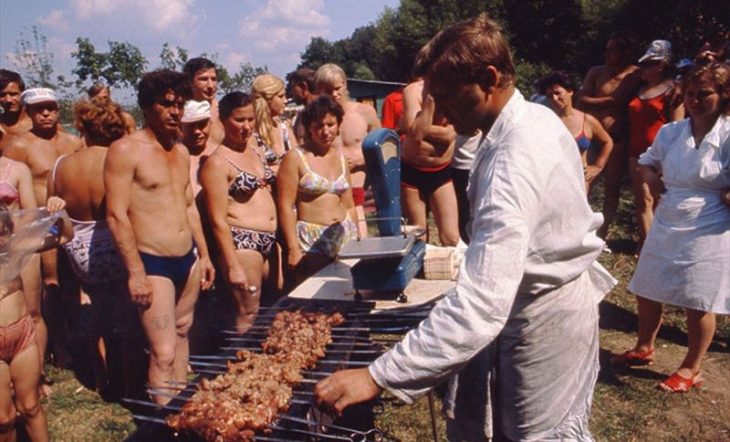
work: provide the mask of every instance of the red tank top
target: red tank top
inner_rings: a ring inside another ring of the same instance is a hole
[[[629,102],[628,109],[630,132],[629,157],[637,157],[646,150],[652,143],[661,126],[667,123],[667,110],[664,108],[669,105],[666,99],[666,95],[662,93],[655,97],[648,99],[643,99],[637,96]]]

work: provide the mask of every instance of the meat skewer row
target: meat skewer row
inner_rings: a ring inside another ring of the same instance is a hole
[[[237,361],[228,361],[227,371],[210,380],[202,379],[196,392],[177,414],[169,415],[166,419],[167,425],[176,431],[187,431],[194,432],[207,441],[220,442],[238,440],[251,441],[257,432],[268,432],[277,415],[288,410],[292,396],[292,388],[303,382],[301,370],[314,368],[318,360],[325,357],[325,348],[331,341],[331,327],[344,323],[344,317],[338,313],[327,315],[323,313],[279,311],[273,320],[267,338],[261,345],[263,353],[256,353],[246,350],[237,351]]]

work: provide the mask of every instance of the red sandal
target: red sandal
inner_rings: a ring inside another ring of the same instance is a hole
[[[702,386],[704,382],[701,372],[698,372],[693,378],[686,378],[675,372],[657,386],[662,390],[674,393],[681,393],[690,391],[693,388],[698,388]]]
[[[655,349],[652,349],[641,352],[643,351],[630,350],[620,354],[616,354],[611,357],[611,364],[618,366],[639,366],[652,365],[654,362]]]

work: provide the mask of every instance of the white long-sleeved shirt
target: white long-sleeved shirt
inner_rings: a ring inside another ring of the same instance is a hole
[[[516,89],[478,149],[470,178],[468,191],[472,214],[471,241],[462,264],[456,289],[434,308],[429,317],[392,349],[371,364],[370,372],[376,383],[407,402],[412,400],[460,369],[478,352],[496,339],[510,316],[510,312],[517,295],[535,295],[559,288],[587,271],[602,251],[603,241],[594,234],[602,222],[602,216],[592,212],[585,198],[582,164],[573,137],[551,110],[540,105],[527,102]],[[595,282],[597,290],[586,293],[597,301],[612,287],[612,278],[606,273]]]

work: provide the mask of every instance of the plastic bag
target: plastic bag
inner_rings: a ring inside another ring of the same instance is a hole
[[[59,236],[61,218],[67,217],[66,211],[61,211],[52,214],[45,208],[11,211],[0,211],[0,287],[4,286],[14,279],[19,276],[21,270],[27,261],[33,254],[42,249],[48,241]]]

